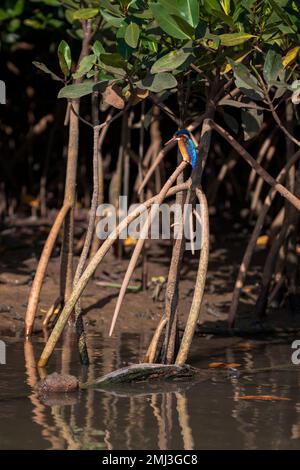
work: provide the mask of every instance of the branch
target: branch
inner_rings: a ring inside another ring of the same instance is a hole
[[[261,166],[232,136],[220,126],[213,121],[214,120],[209,119],[209,125],[216,131],[226,140],[227,140],[232,146],[263,179],[286,199],[298,210],[300,210],[300,200],[294,195],[285,187],[279,183],[265,170]]]
[[[300,147],[300,141],[295,138],[282,123],[280,118],[279,117],[271,100],[268,92],[262,79],[259,79],[260,83],[263,89],[265,97],[270,109],[275,121],[284,134],[295,144],[299,147]]]

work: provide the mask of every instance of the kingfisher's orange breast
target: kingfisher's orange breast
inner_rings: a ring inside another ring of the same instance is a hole
[[[182,156],[183,160],[189,162],[190,164],[190,157],[187,151],[185,143],[185,139],[180,139],[178,142],[179,149]]]

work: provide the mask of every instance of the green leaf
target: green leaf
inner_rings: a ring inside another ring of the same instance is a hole
[[[73,14],[73,18],[79,20],[87,20],[95,17],[99,13],[99,9],[97,8],[83,8],[79,10],[78,10]]]
[[[123,21],[121,25],[118,29],[116,33],[117,45],[117,50],[120,55],[126,60],[128,61],[131,56],[135,50],[133,47],[129,46],[127,42],[125,40],[125,34],[128,26],[128,22],[124,21]]]
[[[280,5],[278,0],[268,0],[269,3],[272,8],[286,25],[296,29],[296,25],[293,25],[289,16],[285,11]],[[288,2],[283,2],[286,3]]]
[[[178,17],[182,17],[188,24],[194,28],[196,27],[199,21],[199,0],[159,0],[159,4],[160,4],[162,8],[170,14]]]
[[[38,30],[45,29],[45,27],[42,23],[35,19],[29,18],[26,19],[25,18],[23,24],[31,28]]]
[[[149,74],[144,78],[135,84],[139,88],[146,89],[153,92],[158,93],[164,90],[174,88],[177,86],[177,82],[175,78],[172,74],[168,73],[160,73],[156,74]]]
[[[230,14],[230,0],[220,0],[220,2],[225,14],[228,15]]]
[[[73,78],[76,79],[80,78],[81,77],[91,70],[93,66],[95,63],[96,58],[95,54],[91,54],[91,55],[83,57],[75,73],[73,73]]]
[[[125,69],[126,67],[126,61],[117,53],[105,53],[101,54],[101,62],[105,65],[111,66],[113,67]]]
[[[69,75],[71,68],[72,62],[71,55],[71,51],[69,46],[66,41],[62,40],[59,45],[58,48],[58,55],[60,67],[65,77]]]
[[[221,41],[221,45],[230,47],[242,44],[255,36],[251,34],[243,33],[233,33],[231,34],[223,34],[219,35],[220,41]]]
[[[245,65],[233,62],[232,60],[228,58],[228,62],[231,64],[235,79],[236,86],[247,96],[255,100],[261,100],[264,96],[262,91],[258,84],[257,80],[249,71]]]
[[[277,80],[278,75],[281,70],[283,70],[282,60],[281,55],[276,52],[275,50],[271,49],[267,53],[266,57],[263,70],[263,74],[265,79],[267,83]]]
[[[100,62],[104,69],[113,74],[117,77],[120,78],[124,77],[126,74],[126,62],[122,56],[120,54],[116,53],[103,53],[105,54],[101,54]]]
[[[99,40],[96,40],[93,45],[92,48],[94,54],[98,57],[102,54],[105,53],[105,50],[103,46],[100,42]]]
[[[178,16],[173,16],[173,18],[181,29],[190,39],[194,39],[195,32],[194,28],[187,23],[182,17]]]
[[[79,98],[83,96],[87,95],[93,92],[93,89],[95,84],[93,80],[89,81],[86,81],[79,84],[74,84],[68,85],[64,87],[59,91],[58,98],[78,99]]]
[[[199,21],[199,0],[177,0],[177,4],[180,12],[181,14],[187,22],[189,24],[193,27],[195,28],[197,25]]]
[[[10,8],[9,9],[8,5],[5,5],[8,16],[11,18],[21,15],[23,13],[25,1],[23,0],[15,0],[14,6]]]
[[[103,17],[108,24],[118,28],[120,27],[124,19],[123,17],[119,17],[114,15],[108,11],[106,10],[101,10],[101,13]]]
[[[127,26],[124,38],[126,42],[130,47],[135,48],[137,47],[140,34],[140,29],[138,25],[136,23],[132,22]]]
[[[253,109],[242,109],[241,112],[242,123],[242,127],[244,132],[244,139],[245,141],[249,140],[254,137],[258,134],[260,129],[263,122],[263,112],[259,110]]]
[[[174,70],[183,64],[189,59],[191,60],[194,58],[193,53],[193,48],[183,48],[178,50],[170,52],[159,59],[155,62],[151,69],[151,73],[165,72]]]
[[[234,118],[234,117],[229,114],[225,112],[224,111],[223,116],[224,120],[228,127],[236,134],[238,134],[239,126],[238,120]]]
[[[218,102],[218,106],[230,106],[238,108],[245,108],[247,103],[240,101],[233,100],[231,99],[223,98]]]
[[[53,79],[57,81],[61,81],[63,80],[54,73],[44,64],[40,62],[34,61],[32,62],[34,66],[41,70],[45,73],[50,74],[52,78]]]
[[[120,4],[123,9],[127,9],[128,5],[133,2],[130,0],[117,0],[119,4]]]
[[[188,39],[192,37],[193,33],[193,29],[183,19],[178,17],[174,15],[170,15],[167,10],[165,10],[160,4],[152,3],[151,2],[150,7],[155,19],[160,27],[164,31],[171,36],[178,39]],[[187,35],[187,29],[190,32]]]

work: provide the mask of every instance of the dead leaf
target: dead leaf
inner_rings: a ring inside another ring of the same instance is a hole
[[[112,106],[118,109],[123,109],[125,105],[125,102],[122,96],[122,91],[120,87],[116,85],[109,85],[102,94],[102,98],[104,103]]]
[[[132,105],[135,105],[141,101],[142,101],[147,98],[149,94],[149,90],[139,89],[141,88],[136,88],[133,93],[132,100]]]
[[[300,46],[297,46],[289,50],[282,60],[283,67],[285,68],[297,59],[298,54],[300,50]]]
[[[136,240],[130,236],[126,238],[123,243],[125,247],[128,247],[136,245],[137,241],[138,240]]]
[[[238,396],[237,399],[250,400],[273,401],[290,401],[291,399],[289,398],[276,396],[270,395],[246,395],[244,396]]]
[[[39,199],[34,197],[34,196],[28,194],[24,194],[21,199],[23,203],[33,208],[38,208],[40,204],[40,203]]]
[[[263,235],[259,237],[258,238],[256,242],[256,245],[259,246],[266,246],[268,244],[269,238],[267,235]]]
[[[209,367],[214,368],[220,367],[229,368],[236,368],[241,367],[241,364],[237,363],[232,363],[216,362],[212,362],[208,364]]]
[[[212,368],[222,367],[226,366],[226,364],[222,362],[212,362],[207,365]]]

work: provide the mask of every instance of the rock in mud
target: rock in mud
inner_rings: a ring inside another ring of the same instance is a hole
[[[75,376],[63,374],[59,374],[55,372],[46,377],[46,378],[40,381],[36,386],[37,392],[41,395],[45,395],[51,393],[66,393],[78,391],[79,385],[78,379]]]

